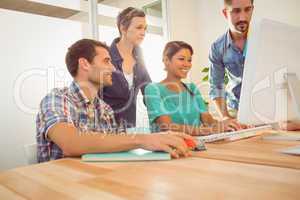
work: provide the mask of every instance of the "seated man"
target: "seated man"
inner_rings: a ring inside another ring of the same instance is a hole
[[[42,162],[62,158],[66,156],[79,156],[86,153],[91,153],[112,152],[125,151],[138,148],[143,148],[149,150],[160,150],[168,152],[174,157],[185,156],[189,156],[189,150],[183,139],[193,139],[192,137],[181,133],[168,132],[151,135],[145,134],[130,135],[122,134],[122,127],[117,127],[116,124],[113,111],[98,95],[103,87],[112,84],[112,74],[113,68],[107,45],[100,42],[88,39],[83,39],[78,41],[69,48],[66,57],[66,63],[68,70],[74,79],[70,86],[65,88],[59,89],[55,88],[41,100],[40,109],[37,118],[36,124],[37,126],[38,162]]]

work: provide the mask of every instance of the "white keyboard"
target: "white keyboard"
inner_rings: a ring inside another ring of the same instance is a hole
[[[258,131],[270,129],[272,128],[271,125],[263,125],[265,126],[261,126],[247,129],[243,129],[238,131],[226,132],[214,134],[203,136],[199,136],[195,137],[197,141],[198,140],[202,140],[200,141],[207,143],[222,140],[226,139],[227,140],[232,141],[236,140],[250,137],[258,135],[259,133]]]

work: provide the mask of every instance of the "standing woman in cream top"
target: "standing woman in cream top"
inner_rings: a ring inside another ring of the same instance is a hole
[[[145,66],[141,50],[139,46],[144,39],[147,26],[146,23],[145,13],[141,10],[132,7],[128,7],[119,14],[117,18],[117,24],[120,36],[113,41],[110,48],[110,55],[116,70],[112,74],[113,82],[112,86],[106,87],[104,88],[102,93],[104,101],[110,105],[113,109],[115,114],[115,117],[119,125],[125,123],[126,127],[135,127],[136,123],[136,98],[140,88],[142,93],[144,96],[144,91],[145,85],[151,81],[150,77]]]

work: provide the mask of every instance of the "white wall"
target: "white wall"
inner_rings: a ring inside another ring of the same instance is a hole
[[[169,30],[170,40],[181,40],[186,42],[192,45],[194,50],[193,63],[194,66],[190,74],[193,74],[199,67],[200,62],[199,59],[200,54],[199,49],[200,30],[196,23],[199,17],[197,16],[199,15],[197,6],[198,4],[198,0],[188,0],[184,1],[178,0],[168,0],[168,12]],[[183,5],[184,2],[184,7]]]
[[[68,85],[70,78],[66,70],[64,59],[67,48],[74,42],[82,37],[81,30],[81,24],[72,21],[45,17],[0,9],[0,22],[1,26],[0,39],[1,49],[0,47],[1,73],[1,82],[0,86],[1,92],[1,101],[0,108],[1,112],[0,119],[0,170],[6,169],[26,164],[24,153],[23,145],[35,142],[35,121],[37,108],[42,97],[53,87],[60,87],[64,85]]]

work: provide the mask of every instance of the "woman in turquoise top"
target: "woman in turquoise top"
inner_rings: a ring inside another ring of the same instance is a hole
[[[167,72],[167,77],[159,83],[151,83],[146,86],[145,91],[145,100],[148,112],[150,123],[153,131],[162,130],[182,131],[192,135],[204,135],[213,133],[239,129],[241,128],[239,124],[232,120],[224,121],[220,122],[214,119],[208,112],[201,94],[194,83],[183,83],[181,80],[187,77],[187,75],[192,66],[192,62],[193,48],[188,44],[181,41],[173,41],[166,44],[163,54],[163,61],[165,65],[165,69]]]

